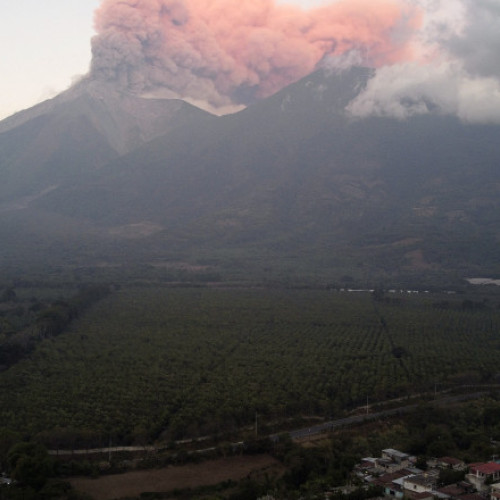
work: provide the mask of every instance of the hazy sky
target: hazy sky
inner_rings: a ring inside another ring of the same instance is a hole
[[[0,118],[52,96],[69,86],[73,77],[87,71],[90,58],[90,39],[93,33],[92,14],[100,0],[16,0],[3,3],[0,21]]]
[[[446,111],[457,114],[467,120],[481,120],[500,121],[500,0],[290,0],[277,3],[296,3],[307,9],[319,5],[331,5],[338,1],[358,9],[351,17],[351,21],[364,12],[359,6],[382,6],[391,3],[419,9],[423,15],[417,33],[412,33],[410,40],[415,51],[412,60],[403,61],[394,56],[390,64],[379,64],[379,70],[369,89],[350,109],[357,115],[388,114],[402,117],[416,113],[425,112],[428,101],[436,103]],[[88,71],[90,59],[90,40],[94,34],[93,15],[101,0],[17,0],[4,4],[0,18],[0,118],[51,97],[68,87],[74,79]],[[406,24],[398,20],[399,32],[394,29],[390,36],[395,45],[408,43],[410,23]],[[108,48],[117,49],[109,43],[109,12],[113,9],[113,0],[103,0],[112,6],[102,17],[101,39]],[[377,36],[386,28],[379,23]],[[233,4],[238,9],[241,4],[235,0]],[[265,0],[253,0],[257,5]],[[361,38],[366,41],[366,36],[361,32]],[[367,43],[374,43],[369,37]]]

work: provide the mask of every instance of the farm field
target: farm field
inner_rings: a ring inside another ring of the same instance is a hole
[[[399,295],[376,297],[368,293],[350,294],[324,290],[233,289],[137,287],[116,291],[98,301],[71,323],[63,333],[40,342],[31,354],[0,374],[0,418],[4,427],[41,438],[51,448],[104,446],[109,443],[138,444],[209,435],[228,435],[244,428],[251,429],[257,416],[261,432],[276,431],[275,425],[302,414],[329,418],[341,415],[344,410],[365,404],[367,396],[372,403],[428,390],[452,388],[464,384],[492,383],[498,380],[500,345],[500,310],[493,301],[434,295]]]
[[[199,464],[192,464],[149,470],[128,472],[123,474],[104,476],[96,479],[88,478],[75,478],[70,481],[75,490],[88,494],[95,500],[106,500],[137,496],[144,492],[159,493],[198,487],[214,485],[227,481],[232,481],[236,482],[251,475],[259,476],[264,474],[279,475],[283,473],[284,468],[278,460],[268,455],[256,455],[252,456],[234,456],[230,458],[206,461]]]

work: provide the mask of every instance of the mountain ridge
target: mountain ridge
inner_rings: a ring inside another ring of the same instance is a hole
[[[173,125],[172,117],[182,109],[188,109],[191,113],[207,116],[211,114],[180,99],[160,99],[139,97],[129,92],[115,89],[111,84],[91,80],[86,78],[53,98],[42,102],[28,109],[16,113],[0,122],[0,134],[16,128],[40,116],[53,115],[72,115],[81,114],[89,117],[108,140],[113,148],[120,154],[124,154],[146,142],[168,131]],[[117,138],[112,136],[111,126],[119,130]],[[120,137],[120,135],[130,135],[130,137]]]

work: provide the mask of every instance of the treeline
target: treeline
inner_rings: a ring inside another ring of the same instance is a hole
[[[0,371],[7,369],[32,352],[36,346],[41,340],[59,335],[69,326],[71,322],[92,305],[110,293],[110,287],[105,285],[82,286],[74,296],[67,300],[59,300],[47,303],[31,299],[28,303],[19,299],[14,289],[10,288],[5,290],[1,296],[1,302],[12,304],[0,311]],[[14,316],[18,321],[11,321]]]

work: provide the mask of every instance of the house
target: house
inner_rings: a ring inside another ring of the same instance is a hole
[[[490,500],[500,500],[500,482],[491,485]]]
[[[382,451],[382,459],[385,459],[403,466],[403,467],[409,465],[410,455],[407,454],[394,449],[386,449]]]
[[[405,464],[400,464],[389,459],[384,458],[380,458],[378,459],[377,460],[377,468],[384,473],[391,473],[396,472],[405,468]]]
[[[384,495],[388,497],[393,497],[399,499],[403,499],[404,495],[402,484],[403,479],[412,474],[406,470],[400,470],[395,472],[384,474],[379,477],[374,479],[373,483],[380,486],[384,489]]]
[[[436,465],[437,467],[445,469],[461,470],[465,470],[466,466],[465,462],[459,459],[452,457],[442,457],[438,459],[437,458]]]
[[[367,458],[363,458],[362,462],[356,465],[354,471],[355,475],[366,482],[372,482],[373,476],[379,474],[380,470],[377,466],[377,459],[369,457]]]
[[[409,496],[410,493],[427,493],[431,492],[435,489],[437,485],[438,477],[436,474],[421,474],[417,475],[413,475],[405,478],[403,482],[403,488],[406,495]]]
[[[377,458],[367,457],[362,459],[361,463],[360,463],[355,466],[355,470],[357,471],[364,472],[369,472],[376,471],[377,469]]]
[[[465,495],[471,494],[475,489],[471,484],[464,482],[459,482],[459,483],[448,485],[440,488],[435,491],[436,496],[440,498],[447,499],[457,500],[461,498]]]
[[[377,459],[377,467],[382,471],[386,473],[391,473],[400,470],[404,469],[410,465],[410,455],[407,454],[394,449],[386,449],[382,451],[382,457]]]
[[[469,468],[469,472],[466,477],[468,481],[472,483],[476,488],[478,492],[488,491],[490,484],[500,481],[500,464],[495,462],[485,463],[471,464]]]

